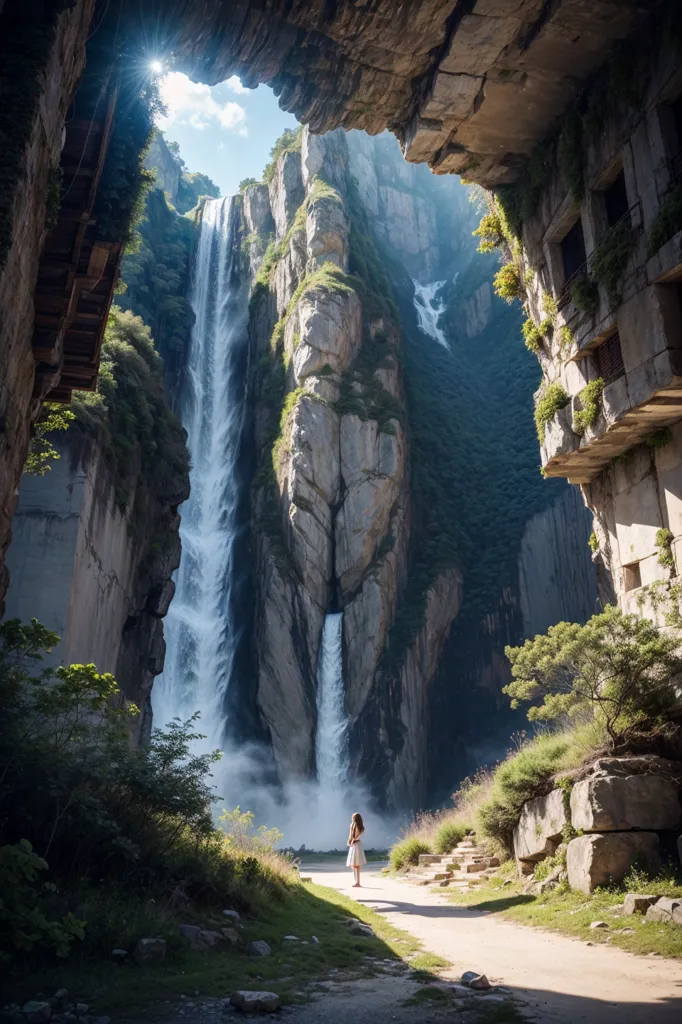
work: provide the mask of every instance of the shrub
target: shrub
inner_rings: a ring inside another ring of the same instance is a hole
[[[505,238],[502,224],[498,211],[485,214],[482,218],[477,229],[472,232],[473,235],[481,239],[478,246],[478,252],[483,253],[489,253],[504,246]]]
[[[598,549],[598,540],[594,531],[593,530],[588,539],[588,544],[592,552],[595,553]]]
[[[546,425],[553,419],[557,412],[566,406],[570,400],[569,397],[560,383],[554,382],[543,389],[537,403],[534,415],[538,437],[541,443],[544,441]]]
[[[513,680],[504,689],[515,709],[522,702],[541,701],[530,708],[527,716],[532,720],[551,720],[586,717],[602,725],[613,749],[623,742],[636,730],[649,729],[664,723],[676,701],[675,688],[671,680],[682,670],[682,658],[678,652],[678,640],[673,636],[662,634],[647,620],[626,614],[608,605],[604,612],[591,618],[585,625],[561,622],[551,627],[547,633],[526,641],[522,647],[507,647],[505,652],[511,663]]]
[[[70,424],[75,418],[74,413],[62,404],[48,402],[43,405],[33,431],[23,472],[28,475],[43,476],[51,469],[50,463],[60,459],[60,455],[54,447],[48,435],[54,432],[67,430]]]
[[[245,192],[247,188],[253,185],[258,183],[256,179],[252,177],[248,177],[239,181],[239,192]]]
[[[69,913],[59,919],[55,918],[48,905],[50,896],[57,890],[53,883],[40,882],[39,875],[48,869],[47,863],[34,852],[30,843],[23,838],[18,844],[0,846],[0,963],[9,963],[18,952],[27,953],[38,947],[52,949],[60,957],[66,957],[75,938],[82,939],[84,923]]]
[[[658,564],[671,569],[675,567],[674,557],[672,551],[672,543],[674,539],[673,533],[667,528],[662,528],[657,531],[655,539],[655,546],[659,549],[658,560]]]
[[[661,247],[682,229],[682,183],[670,192],[662,204],[654,220],[649,233],[647,243],[647,253],[650,258],[656,254]]]
[[[74,426],[97,440],[113,472],[117,504],[125,508],[140,479],[157,494],[178,490],[178,480],[185,482],[189,471],[189,458],[182,426],[168,406],[164,388],[162,364],[149,330],[141,318],[113,306],[106,326],[96,393],[76,392],[72,405],[76,421]]]
[[[600,401],[604,386],[604,382],[602,378],[597,378],[580,391],[578,397],[583,408],[576,412],[574,419],[578,432],[583,433],[588,428],[594,425],[598,418],[600,411]]]
[[[503,265],[495,275],[493,281],[493,287],[496,294],[510,305],[516,299],[521,299],[523,295],[523,287],[518,266],[514,263],[508,263]]]
[[[450,820],[445,819],[438,828],[436,835],[434,847],[436,853],[443,854],[450,853],[458,843],[462,841],[468,833],[469,829],[464,824]]]
[[[196,753],[193,748],[202,737],[195,732],[196,716],[184,723],[175,720],[166,730],[155,730],[147,746],[132,748],[126,724],[138,709],[124,704],[112,675],[97,673],[94,664],[39,668],[43,653],[60,640],[34,620],[28,626],[13,620],[0,624],[0,842],[11,845],[26,839],[49,862],[54,878],[64,888],[81,886],[90,879],[125,891],[133,902],[141,898],[168,897],[180,880],[187,897],[222,900],[235,898],[247,906],[255,893],[272,900],[286,892],[286,872],[278,869],[268,850],[231,850],[222,832],[214,828],[211,811],[214,793],[210,774],[220,752]]]
[[[419,864],[419,854],[428,854],[432,852],[431,847],[425,842],[416,837],[407,836],[391,848],[390,855],[390,863],[393,870],[403,870],[407,868]]]
[[[541,331],[535,324],[532,319],[528,318],[522,323],[522,332],[524,339],[524,343],[529,350],[537,354],[540,350],[543,338]]]
[[[610,229],[599,243],[596,249],[592,260],[591,269],[594,280],[605,287],[609,300],[612,309],[618,306],[621,300],[621,292],[619,285],[634,247],[634,235],[629,218],[626,217]]]
[[[270,160],[264,169],[263,176],[265,182],[269,184],[273,179],[276,172],[277,164],[281,155],[287,152],[291,152],[300,151],[302,140],[303,126],[296,129],[285,129],[281,136],[277,139],[270,153]]]
[[[585,274],[578,277],[573,283],[571,290],[571,299],[575,306],[583,312],[590,316],[594,314],[597,308],[599,300],[599,293],[597,284]]]
[[[571,750],[571,740],[569,735],[562,733],[555,735],[548,734],[536,737],[520,750],[510,756],[496,769],[489,799],[479,810],[479,828],[483,834],[502,843],[506,849],[512,849],[512,833],[518,823],[523,803],[547,790],[550,779],[556,772],[567,766],[567,756]]]

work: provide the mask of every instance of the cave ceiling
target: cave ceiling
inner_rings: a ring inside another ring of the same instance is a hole
[[[578,91],[608,56],[617,41],[633,33],[646,17],[649,4],[629,0],[380,0],[177,0],[164,11],[163,24],[178,68],[197,81],[215,84],[236,73],[248,87],[266,83],[276,90],[281,106],[318,133],[342,126],[376,134],[388,128],[398,136],[408,161],[428,163],[436,173],[459,173],[488,187],[515,181],[536,141],[550,133]]]

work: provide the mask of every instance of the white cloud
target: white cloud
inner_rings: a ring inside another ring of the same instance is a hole
[[[167,116],[158,119],[159,128],[166,128],[172,124],[188,124],[200,131],[218,125],[227,130],[243,136],[247,136],[246,111],[238,103],[231,101],[221,104],[214,99],[211,88],[207,85],[193,82],[186,76],[178,72],[170,72],[160,83],[161,97],[168,111]]]
[[[236,94],[241,95],[246,93],[250,90],[243,86],[239,78],[235,75],[234,75],[227,79],[225,83],[230,91]]]

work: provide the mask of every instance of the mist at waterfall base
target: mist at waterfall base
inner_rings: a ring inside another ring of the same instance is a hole
[[[222,759],[213,766],[216,819],[224,808],[254,811],[256,823],[278,828],[283,834],[283,845],[323,850],[344,848],[351,814],[358,811],[365,817],[367,846],[385,849],[395,838],[399,826],[371,812],[371,799],[364,786],[350,778],[342,668],[342,614],[327,615],[321,639],[317,684],[318,722],[316,737],[317,779],[274,779],[271,752],[255,744],[238,744],[230,740],[224,700],[233,671],[241,632],[235,560],[237,543],[244,528],[239,512],[239,454],[246,408],[248,282],[240,272],[239,220],[232,197],[205,202],[193,265],[189,299],[195,316],[180,411],[191,456],[191,494],[181,508],[182,561],[175,577],[176,591],[166,621],[167,651],[164,670],[153,688],[154,724],[161,729],[174,719],[185,721],[198,711],[197,731],[206,737],[193,745],[193,753],[222,750]]]

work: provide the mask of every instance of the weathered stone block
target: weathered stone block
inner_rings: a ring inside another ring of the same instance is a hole
[[[245,1012],[266,1012],[271,1013],[277,1011],[280,1007],[280,997],[275,993],[264,991],[253,991],[241,990],[232,994],[230,998],[231,1005]]]
[[[657,831],[677,829],[682,811],[677,787],[674,782],[657,775],[641,774],[624,776],[597,776],[580,781],[573,788],[571,794],[571,818],[574,828],[592,832],[619,831],[634,829]]]
[[[649,908],[657,901],[658,897],[649,895],[643,895],[628,893],[625,898],[623,912],[626,915],[632,915],[636,913],[646,914]]]
[[[566,823],[563,794],[561,790],[557,789],[548,794],[526,802],[523,807],[518,825],[514,831],[514,850],[517,860],[539,861],[554,853],[561,840],[562,831]]]
[[[657,900],[657,902],[649,907],[646,913],[646,919],[650,921],[682,925],[682,900],[663,897]]]
[[[654,873],[660,869],[659,837],[651,832],[584,835],[570,841],[567,848],[567,874],[570,887],[589,894],[597,887],[618,882],[627,874],[635,861],[641,862]]]
[[[152,964],[163,963],[166,953],[166,941],[158,937],[140,938],[137,944],[134,953],[134,959],[139,964],[147,963]]]

